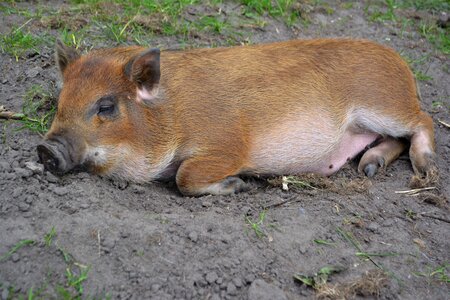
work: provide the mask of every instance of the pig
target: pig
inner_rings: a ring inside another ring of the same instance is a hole
[[[339,39],[317,39],[288,41],[258,45],[179,51],[162,51],[158,49],[133,46],[94,50],[84,55],[58,41],[56,47],[56,61],[63,79],[56,116],[42,143],[37,146],[38,156],[48,171],[61,175],[81,165],[96,174],[142,183],[157,180],[175,180],[180,192],[188,196],[233,194],[247,189],[249,185],[240,176],[267,176],[312,173],[328,176],[339,170],[345,163],[364,151],[357,170],[371,177],[394,161],[408,147],[414,173],[413,184],[430,185],[438,179],[432,118],[420,108],[419,93],[414,76],[408,66],[394,50],[367,40]]]

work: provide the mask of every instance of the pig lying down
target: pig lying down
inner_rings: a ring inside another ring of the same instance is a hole
[[[428,185],[437,179],[432,118],[420,109],[418,92],[414,78],[406,63],[392,49],[364,40],[323,39],[319,40],[292,41],[252,46],[182,51],[163,51],[134,47],[97,50],[83,56],[58,41],[55,55],[64,81],[55,119],[43,142],[37,148],[40,159],[48,171],[60,174],[65,173],[79,165],[85,165],[94,173],[140,182],[175,179],[179,189],[184,195],[225,194],[236,193],[246,188],[246,183],[237,175],[279,175],[309,173],[330,175],[369,146],[373,146],[362,155],[357,169],[370,177],[393,161],[408,147],[416,182]]]

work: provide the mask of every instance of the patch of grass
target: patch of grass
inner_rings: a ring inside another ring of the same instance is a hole
[[[424,64],[428,63],[430,56],[430,54],[422,56],[416,59],[411,58],[405,55],[402,55],[403,58],[408,64],[412,70],[414,75],[417,80],[422,81],[429,81],[434,79],[430,76],[426,74],[426,70],[424,73],[421,69]]]
[[[86,35],[87,34],[83,31],[74,32],[65,27],[60,33],[60,38],[64,44],[68,46],[76,49],[80,49],[84,41]]]
[[[336,230],[345,240],[351,244],[360,252],[362,252],[362,249],[360,244],[356,239],[351,232],[344,231],[343,229],[338,227]]]
[[[52,245],[54,237],[56,236],[56,231],[54,227],[52,227],[50,231],[46,234],[45,234],[44,238],[44,242],[47,247],[50,247]]]
[[[444,107],[444,103],[440,101],[432,101],[432,105],[431,105],[433,110],[437,110],[442,108]]]
[[[276,223],[267,223],[266,220],[267,213],[267,209],[265,209],[259,213],[257,219],[255,220],[251,218],[248,216],[245,217],[245,221],[249,226],[255,233],[257,237],[261,239],[265,237],[267,238],[269,242],[273,242],[273,238],[269,232],[269,231],[276,230],[282,232],[282,231]]]
[[[344,271],[345,269],[347,269],[342,266],[325,266],[327,267],[323,267],[317,272],[313,275],[296,274],[293,276],[295,280],[302,282],[302,283],[315,289],[319,289],[324,285],[326,284],[330,275]]]
[[[0,35],[0,47],[3,53],[7,53],[15,57],[16,61],[23,57],[24,54],[29,51],[39,52],[37,46],[41,44],[42,40],[40,37],[35,36],[30,33],[23,30],[23,28],[31,19],[19,27],[13,27],[10,33],[6,34]]]
[[[133,20],[129,20],[126,24],[122,25],[123,24],[117,24],[113,23],[109,24],[106,25],[106,33],[109,38],[120,44],[126,41],[128,36],[127,31],[126,31],[132,21]]]
[[[417,218],[417,213],[409,209],[405,210],[405,216],[410,219],[413,220]]]
[[[34,286],[30,288],[23,294],[16,293],[14,286],[4,287],[0,282],[0,287],[7,288],[8,292],[8,299],[54,299],[52,298],[67,300],[96,299],[110,299],[111,297],[105,293],[99,296],[91,297],[85,294],[83,285],[88,279],[88,273],[90,268],[75,261],[72,256],[57,245],[57,242],[53,243],[52,242],[56,234],[56,232],[53,226],[49,233],[45,234],[41,243],[39,243],[29,239],[20,241],[5,254],[0,257],[0,261],[7,259],[14,253],[25,246],[37,246],[49,248],[53,246],[60,250],[63,256],[66,267],[64,275],[64,281],[51,284],[47,281],[51,277],[56,277],[48,274],[45,282],[39,285],[39,289]],[[56,295],[52,295],[48,293],[56,293]]]
[[[23,126],[18,130],[27,129],[33,132],[44,133],[48,131],[50,125],[56,111],[55,100],[53,95],[49,91],[45,91],[41,86],[37,85],[33,85],[26,93],[24,97],[24,104],[22,109],[23,117],[19,122],[21,122]]]
[[[241,0],[240,2],[244,5],[245,9],[244,14],[254,11],[261,15],[266,13],[273,17],[281,17],[289,27],[297,21],[300,16],[300,11],[298,6],[300,5],[297,1],[291,0],[274,0],[276,1],[268,0]]]
[[[419,31],[421,35],[425,38],[432,44],[440,51],[448,56],[450,53],[450,29],[448,28],[445,29],[438,27],[435,23],[421,22],[419,25]]]
[[[263,210],[263,211],[259,213],[258,218],[256,221],[254,221],[247,216],[245,219],[247,224],[251,226],[250,227],[255,233],[258,238],[262,238],[267,235],[261,227],[263,225],[264,219],[265,221],[267,211],[265,210]]]
[[[424,277],[430,280],[433,279],[443,282],[448,283],[450,283],[450,274],[448,273],[450,268],[450,264],[448,263],[444,263],[443,265],[436,268],[431,267],[427,266],[425,271],[423,272],[413,272],[414,275],[420,277]]]
[[[66,280],[65,287],[61,286],[57,286],[56,289],[59,295],[64,299],[74,299],[74,295],[76,299],[82,299],[83,293],[83,282],[87,280],[88,276],[87,275],[89,271],[89,267],[76,263],[72,264],[74,265],[66,268]],[[75,290],[75,295],[70,291],[71,288]]]
[[[382,9],[379,8],[381,7],[376,6],[373,10],[373,11],[369,13],[369,9],[371,6],[370,1],[366,8],[365,7],[366,14],[369,14],[369,20],[372,21],[376,21],[380,22],[387,21],[394,21],[396,20],[395,9],[397,8],[397,4],[395,0],[384,0]]]
[[[222,33],[224,29],[228,27],[228,24],[223,21],[219,20],[217,17],[213,16],[205,16],[201,18],[197,22],[196,26],[199,28],[205,28],[210,30],[216,33],[220,34]]]
[[[414,8],[418,10],[441,11],[449,11],[450,9],[450,2],[447,0],[402,0],[398,2],[400,3],[401,7],[410,7]]]
[[[0,261],[6,260],[7,259],[13,254],[25,246],[30,245],[34,245],[36,242],[33,240],[27,239],[25,240],[19,241],[14,247],[5,254],[1,256],[0,257]]]

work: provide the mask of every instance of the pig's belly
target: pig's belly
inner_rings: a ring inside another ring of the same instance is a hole
[[[259,174],[269,174],[282,175],[308,173],[314,173],[328,176],[339,170],[345,163],[353,158],[379,137],[379,135],[374,133],[355,133],[348,130],[342,133],[334,132],[330,130],[323,132],[311,130],[315,127],[296,132],[289,131],[279,135],[272,135],[259,139],[259,144],[255,144],[250,154],[250,160],[252,172]]]

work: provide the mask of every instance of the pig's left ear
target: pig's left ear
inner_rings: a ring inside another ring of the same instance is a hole
[[[63,73],[67,66],[74,61],[80,57],[80,55],[76,50],[65,45],[61,40],[57,39],[55,49],[55,58],[61,73]]]
[[[132,82],[133,80],[137,87],[137,101],[147,104],[154,104],[158,101],[159,97],[160,65],[160,50],[156,48],[146,51],[131,60],[125,67],[125,71]]]

